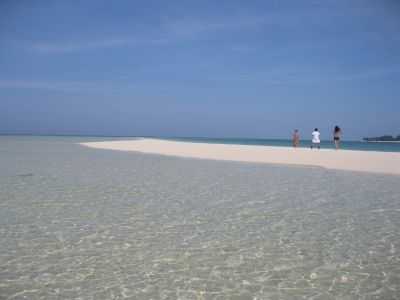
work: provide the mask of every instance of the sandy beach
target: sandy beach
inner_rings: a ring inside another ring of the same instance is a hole
[[[321,167],[329,169],[400,175],[400,153],[390,152],[357,151],[341,150],[337,151],[328,149],[314,150],[303,148],[296,149],[284,147],[238,145],[195,143],[155,139],[143,138],[144,139],[97,142],[80,143],[84,146],[101,149],[127,151],[192,158],[260,163]]]

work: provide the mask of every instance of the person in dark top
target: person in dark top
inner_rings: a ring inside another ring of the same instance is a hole
[[[333,138],[336,150],[337,148],[337,151],[340,147],[341,134],[342,134],[341,128],[339,126],[335,126],[333,134]]]
[[[299,146],[300,140],[300,135],[298,130],[296,129],[293,134],[292,143],[293,141],[293,147],[297,148]]]

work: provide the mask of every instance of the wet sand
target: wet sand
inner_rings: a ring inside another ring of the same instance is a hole
[[[198,143],[182,142],[144,138],[146,139],[142,139],[123,141],[111,141],[82,143],[82,145],[94,148],[103,149],[127,151],[194,158],[235,161],[262,163],[294,165],[324,167],[322,168],[352,171],[357,171],[400,175],[400,153],[363,151],[335,150],[314,149],[277,147],[261,146],[236,145]]]

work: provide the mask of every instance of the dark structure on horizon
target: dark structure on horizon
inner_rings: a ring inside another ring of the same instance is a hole
[[[396,137],[394,137],[390,135],[383,135],[385,136],[376,137],[372,137],[368,138],[368,137],[363,138],[364,141],[369,142],[388,142],[399,141],[400,143],[400,135],[399,135]]]

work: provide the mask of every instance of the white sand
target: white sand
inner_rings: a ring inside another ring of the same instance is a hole
[[[391,174],[395,174],[400,175],[400,153],[387,152],[358,151],[321,149],[321,150],[302,148],[295,149],[286,147],[214,144],[182,142],[143,138],[145,139],[118,141],[91,142],[80,144],[88,147],[112,150],[131,151],[154,154],[194,158],[248,162],[297,165],[316,166],[331,169]]]

